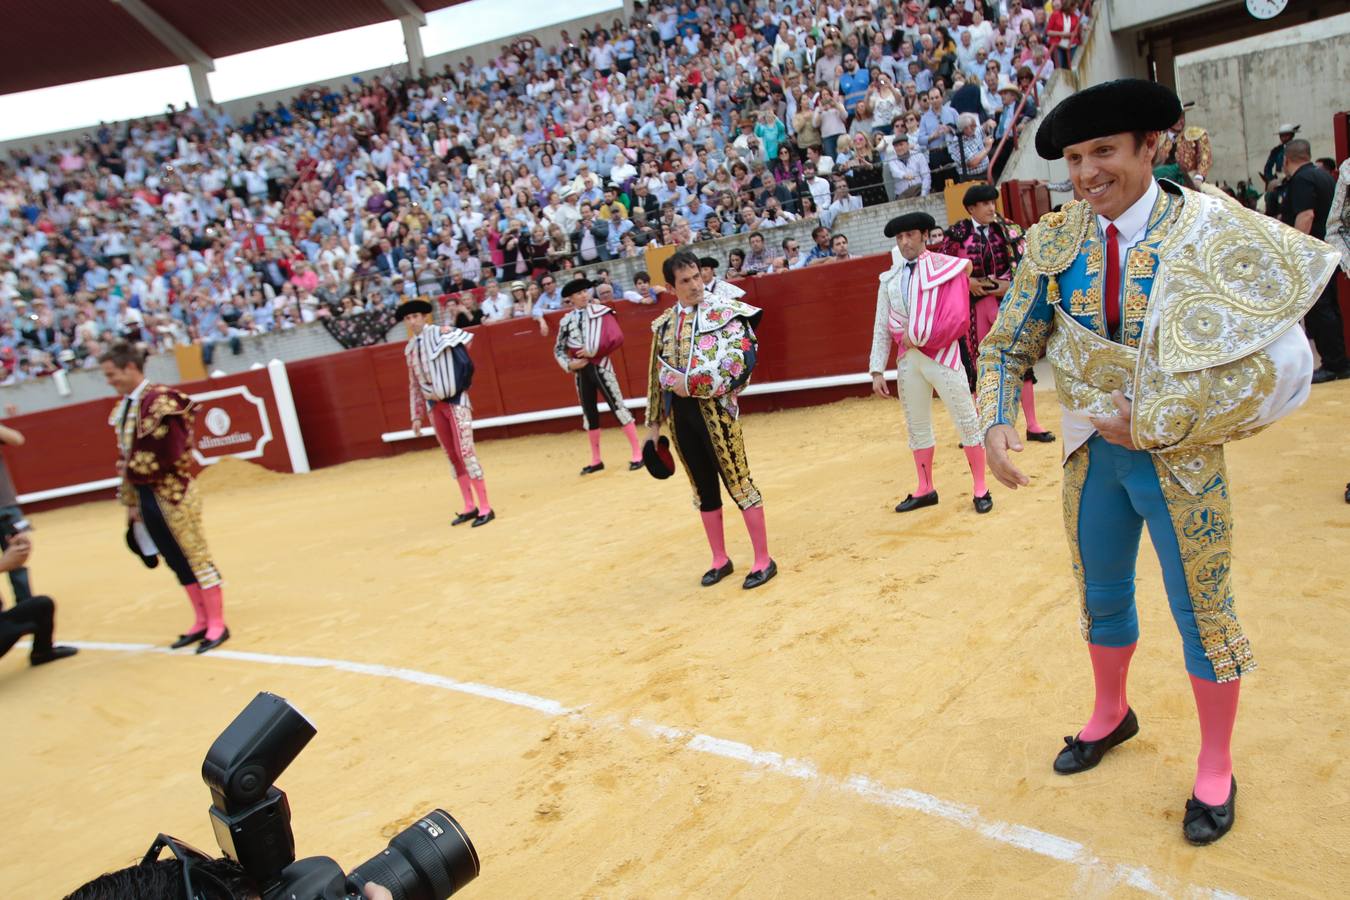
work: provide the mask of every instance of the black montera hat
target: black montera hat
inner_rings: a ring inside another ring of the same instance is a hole
[[[583,277],[568,282],[561,290],[561,297],[567,298],[583,290],[589,289],[595,286],[590,281]]]
[[[396,310],[396,320],[401,321],[409,315],[415,313],[430,315],[434,313],[434,306],[427,300],[418,298],[406,301],[398,306]]]
[[[146,567],[152,569],[158,566],[159,560],[157,553],[148,554],[144,552],[135,535],[134,526],[129,524],[126,531],[126,543],[129,550],[141,560]]]
[[[1061,159],[1065,147],[1097,138],[1128,132],[1158,132],[1166,130],[1176,123],[1182,114],[1182,106],[1174,91],[1160,84],[1140,79],[1120,79],[1094,85],[1068,97],[1047,114],[1037,130],[1035,141],[1037,153],[1045,160]]]
[[[670,443],[668,438],[662,434],[656,442],[649,440],[645,442],[643,449],[643,463],[650,474],[655,478],[663,480],[672,476],[674,472],[674,460],[670,450]]]
[[[963,196],[963,204],[967,209],[979,202],[997,201],[999,196],[998,189],[987,183],[977,183],[968,189]]]
[[[926,233],[937,226],[935,220],[930,214],[920,211],[914,211],[892,218],[885,227],[884,233],[886,237],[890,238],[907,231],[919,230]]]

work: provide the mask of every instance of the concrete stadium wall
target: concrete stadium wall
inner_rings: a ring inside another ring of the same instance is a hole
[[[71,392],[67,395],[60,394],[55,378],[45,377],[17,384],[0,387],[0,410],[13,405],[20,415],[96,399],[114,397],[115,393],[106,383],[100,369],[67,372],[67,382]],[[180,381],[178,365],[171,354],[160,354],[147,359],[146,373],[153,381],[172,384]]]
[[[1240,0],[1110,0],[1110,13],[1115,29],[1134,29],[1157,25],[1175,19],[1229,5],[1234,5]]]
[[[1334,156],[1332,114],[1350,107],[1346,87],[1350,82],[1350,13],[1178,57],[1176,63],[1178,94],[1197,103],[1187,116],[1188,124],[1203,126],[1210,132],[1214,159],[1210,180],[1230,182],[1258,177],[1270,150],[1278,143],[1276,128],[1283,122],[1302,124],[1298,136],[1311,142],[1313,157]]]

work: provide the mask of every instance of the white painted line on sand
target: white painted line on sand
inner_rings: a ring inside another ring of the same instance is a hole
[[[949,822],[997,843],[1070,864],[1157,897],[1208,897],[1214,900],[1243,900],[1240,896],[1221,889],[1187,885],[1174,878],[1154,872],[1145,866],[1111,863],[1096,856],[1082,843],[1031,827],[985,818],[976,807],[953,802],[914,789],[888,787],[862,774],[842,779],[820,773],[814,762],[784,756],[742,743],[635,718],[621,725],[657,739],[676,743],[691,751],[737,761],[754,768],[816,784],[842,794],[851,794],[872,804],[917,813]],[[209,658],[274,665],[333,670],[392,679],[501,702],[554,716],[568,716],[588,721],[578,706],[570,707],[556,701],[523,692],[458,680],[418,670],[327,658],[283,655],[219,649],[212,651]],[[177,651],[147,643],[64,642],[85,650],[178,656],[195,655],[190,648]],[[589,724],[605,725],[599,719]]]

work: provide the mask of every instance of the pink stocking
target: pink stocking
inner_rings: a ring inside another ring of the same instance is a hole
[[[594,466],[601,464],[600,435],[600,429],[588,430],[587,434],[591,450],[591,460],[590,465]]]
[[[458,476],[457,480],[460,488],[464,504],[462,512],[470,512],[474,510],[475,506],[471,484],[471,480],[467,474],[463,474]]]
[[[726,553],[722,511],[720,508],[712,511],[704,511],[700,513],[708,542],[712,551],[712,568],[716,569],[720,568],[727,563],[728,558]]]
[[[218,584],[209,588],[200,589],[206,616],[206,640],[214,640],[220,637],[227,628],[223,618],[223,599],[221,586]]]
[[[933,459],[935,447],[929,447],[924,449],[912,451],[918,476],[918,484],[914,496],[921,496],[931,493],[934,489],[932,474]]]
[[[203,604],[202,591],[198,584],[194,583],[184,587],[194,611],[195,615],[194,623],[187,633],[190,634],[202,631],[207,627],[206,611]]]
[[[752,571],[762,571],[767,568],[770,562],[764,509],[762,505],[742,510],[743,517],[750,536],[754,555],[754,562]]]
[[[1037,419],[1033,384],[1028,378],[1023,384],[1021,394],[1021,404],[1028,432],[1036,433],[1044,431]]]
[[[624,425],[622,429],[630,444],[632,454],[630,458],[632,462],[642,462],[642,451],[638,439],[637,431],[635,423],[631,421]]]
[[[1195,797],[1206,804],[1217,805],[1225,803],[1230,795],[1232,775],[1232,762],[1230,744],[1236,717],[1240,690],[1240,678],[1221,683],[1204,680],[1191,674],[1190,679],[1198,713],[1201,735],[1201,747],[1197,762],[1197,772],[1194,790]]]
[[[983,446],[964,446],[964,452],[967,457],[973,480],[974,497],[983,497],[988,491],[985,478],[986,456]]]
[[[1093,741],[1102,739],[1117,727],[1126,715],[1128,707],[1126,688],[1129,665],[1137,644],[1133,643],[1124,647],[1109,647],[1093,644],[1088,645],[1094,675],[1095,697],[1093,715],[1077,736],[1082,740]]]
[[[484,478],[480,478],[472,480],[472,486],[477,495],[477,509],[480,516],[485,516],[491,511],[491,507]]]

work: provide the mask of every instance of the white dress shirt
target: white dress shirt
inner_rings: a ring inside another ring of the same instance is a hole
[[[1160,191],[1157,181],[1151,179],[1149,187],[1142,196],[1114,221],[1100,215],[1096,216],[1099,229],[1099,236],[1104,244],[1106,228],[1113,223],[1118,231],[1115,239],[1119,253],[1121,272],[1118,287],[1121,293],[1118,300],[1122,314],[1127,251],[1145,238],[1149,218]],[[1061,403],[1064,458],[1088,441],[1096,431],[1088,416],[1065,407]],[[1103,259],[1102,283],[1105,288],[1105,260]]]

